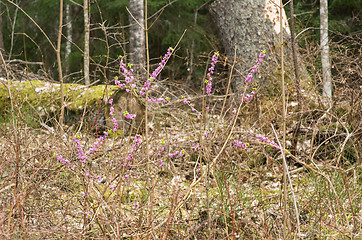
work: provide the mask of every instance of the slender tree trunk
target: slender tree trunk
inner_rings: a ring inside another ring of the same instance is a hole
[[[0,51],[4,51],[4,46],[3,31],[2,16],[2,1],[0,1]]]
[[[8,60],[10,60],[12,56],[12,52],[14,47],[15,29],[15,27],[17,20],[17,16],[18,16],[17,14],[19,9],[17,6],[14,13],[13,21],[12,19],[11,33],[11,37],[10,48],[8,58]],[[16,3],[17,4],[18,4],[17,0]],[[10,19],[10,16],[9,17]]]
[[[90,85],[89,66],[89,44],[90,32],[90,28],[89,23],[90,25],[89,16],[89,9],[88,11],[89,4],[88,0],[84,0],[83,9],[84,7],[84,32],[85,30],[84,39],[84,71],[85,85]]]
[[[59,121],[61,128],[62,128],[64,121],[64,101],[63,82],[63,78],[61,60],[61,56],[60,52],[61,48],[62,28],[63,22],[63,0],[60,0],[59,21],[58,37],[57,44],[56,54],[57,56],[58,69],[60,85],[61,100],[60,105],[61,103],[61,111],[59,119]]]
[[[291,0],[290,3],[290,19],[291,39],[292,49],[295,74],[295,89],[297,93],[298,106],[297,107],[298,116],[298,120],[296,125],[293,131],[291,151],[292,155],[296,155],[298,142],[299,133],[301,124],[302,116],[302,111],[303,107],[302,102],[302,98],[300,82],[300,77],[298,61],[297,50],[296,51],[297,44],[295,40],[294,18],[294,5],[293,0]]]
[[[132,15],[130,18],[130,25],[131,23],[129,39],[130,40],[129,47],[129,51],[130,61],[134,66],[134,70],[140,73],[144,73],[143,69],[145,65],[145,33],[144,29],[145,23],[144,17],[145,13],[144,4],[144,0],[129,0],[129,9]]]
[[[191,81],[194,69],[193,63],[194,61],[194,57],[195,41],[194,37],[192,37],[190,53],[189,62],[188,74],[187,78],[187,82],[190,83],[191,83]],[[197,8],[193,11],[195,11],[194,16],[194,21],[195,27],[197,24],[198,11],[199,9]]]
[[[66,6],[66,13],[65,20],[67,25],[66,32],[66,37],[67,39],[65,49],[65,59],[67,60],[66,65],[66,74],[68,74],[70,73],[70,69],[69,56],[71,52],[71,42],[73,41],[72,36],[72,28],[71,13],[71,7],[69,3],[67,3]]]
[[[321,51],[321,57],[323,76],[323,96],[328,98],[331,99],[332,97],[332,90],[331,71],[331,67],[329,55],[328,34],[328,0],[320,0],[320,42],[322,50]]]

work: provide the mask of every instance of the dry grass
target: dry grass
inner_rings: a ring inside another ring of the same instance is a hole
[[[331,107],[316,95],[317,84],[311,83],[311,87],[303,91],[305,102],[302,114],[301,133],[298,139],[299,144],[295,156],[287,154],[290,176],[293,189],[288,189],[288,236],[283,236],[283,209],[281,205],[282,160],[280,151],[258,140],[248,133],[261,133],[276,141],[272,128],[280,135],[280,93],[271,98],[259,92],[254,99],[243,106],[235,128],[231,131],[230,122],[235,116],[232,112],[236,107],[230,98],[223,114],[219,113],[223,102],[216,98],[209,100],[210,111],[201,118],[179,99],[163,106],[150,106],[150,162],[147,162],[144,137],[141,132],[142,144],[133,148],[134,136],[119,137],[109,137],[85,165],[80,162],[73,142],[74,132],[64,135],[44,129],[31,129],[23,118],[15,117],[14,126],[4,122],[1,127],[0,150],[0,237],[6,239],[237,239],[361,239],[362,215],[361,205],[362,181],[361,157],[362,147],[361,105],[360,90],[338,82],[341,93],[337,91]],[[292,132],[297,116],[294,91],[290,87],[287,123],[287,140],[291,142]],[[90,133],[82,132],[81,146],[88,150],[98,140]],[[200,96],[187,96],[195,108],[201,112]],[[60,154],[70,161],[71,168],[67,167],[54,157],[54,153]],[[238,148],[232,143],[235,139],[250,143],[246,149]],[[135,153],[130,166],[123,165],[132,148]],[[175,87],[170,95],[178,96],[185,95],[185,91]],[[171,158],[169,154],[183,149],[186,153],[180,157],[180,152]],[[161,94],[169,90],[161,84],[158,89]],[[300,215],[296,217],[294,200]],[[203,136],[206,130],[210,131],[207,137]],[[195,149],[201,144],[202,150]],[[318,71],[312,71],[317,77]]]

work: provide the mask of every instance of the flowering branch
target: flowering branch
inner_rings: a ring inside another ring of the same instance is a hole
[[[146,82],[140,92],[141,95],[143,95],[147,92],[151,85],[151,83],[155,80],[162,70],[171,56],[174,51],[174,50],[171,46],[167,51],[167,52],[162,60],[159,64],[159,65],[154,71],[151,75],[151,76]]]
[[[217,53],[214,53],[213,58],[212,56],[211,67],[208,69],[207,78],[205,81],[206,85],[206,92],[209,96],[211,94],[212,84],[212,78],[211,76],[214,72],[215,67],[219,54],[219,52],[215,52]]]

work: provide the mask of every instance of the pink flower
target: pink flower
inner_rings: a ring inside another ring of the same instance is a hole
[[[183,98],[183,103],[186,104],[190,104],[190,100],[189,102],[186,98]]]
[[[132,119],[136,117],[136,114],[130,114],[126,111],[123,112],[124,117],[128,119]]]
[[[236,140],[234,140],[234,144],[239,147],[241,147],[245,149],[249,144],[248,143],[244,143],[240,141]]]
[[[141,95],[144,95],[148,90],[152,82],[155,80],[162,70],[171,56],[174,50],[171,46],[167,51],[167,52],[160,63],[157,65],[159,65],[154,71],[151,75],[151,76],[146,82],[140,92]]]
[[[206,85],[206,92],[209,96],[211,94],[212,84],[212,80],[213,80],[211,76],[214,72],[215,66],[216,65],[219,54],[219,52],[216,52],[213,56],[211,62],[211,67],[208,69],[207,78],[205,81]]]
[[[263,59],[265,56],[266,51],[262,51],[259,56],[259,58],[255,65],[252,68],[252,69],[247,76],[245,80],[246,83],[250,83],[252,79],[253,75],[253,73],[256,73],[260,64],[262,63]]]
[[[267,138],[269,137],[266,137],[260,134],[256,134],[255,137],[271,146],[279,150],[282,149],[278,144],[273,141],[271,141]]]

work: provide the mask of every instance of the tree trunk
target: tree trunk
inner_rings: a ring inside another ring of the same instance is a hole
[[[4,51],[4,47],[3,32],[2,16],[2,3],[0,0],[0,51]]]
[[[321,53],[321,58],[323,77],[323,96],[328,98],[331,99],[332,97],[332,91],[331,72],[331,68],[329,55],[328,34],[328,0],[320,0],[320,42],[322,50]]]
[[[71,52],[71,42],[73,41],[72,34],[72,30],[71,11],[71,7],[69,3],[67,3],[66,6],[65,11],[65,15],[66,29],[66,37],[67,39],[65,49],[66,68],[66,74],[69,74],[70,72],[70,67],[69,56]]]
[[[260,52],[263,50],[267,50],[266,59],[268,61],[263,62],[262,70],[271,74],[275,73],[275,66],[279,63],[278,59],[280,46],[279,35],[280,31],[279,20],[279,7],[270,0],[216,0],[211,3],[209,8],[219,30],[221,39],[224,46],[227,58],[231,60],[234,58],[234,51],[236,46],[237,61],[236,70],[236,74],[233,86],[236,92],[240,93],[241,89],[244,85],[244,80],[247,74],[255,63]],[[283,17],[284,40],[290,38],[290,32],[284,9],[282,13]],[[285,50],[286,56],[292,56],[291,49],[286,47]],[[271,80],[271,78],[263,78],[264,84]]]
[[[131,24],[129,36],[129,51],[130,63],[134,64],[134,71],[142,73],[145,65],[145,33],[143,29],[145,25],[144,16],[144,0],[129,0],[129,9],[132,15],[130,18],[130,24]]]
[[[64,101],[64,97],[63,82],[63,78],[61,60],[61,39],[62,35],[63,15],[63,0],[60,0],[59,20],[59,24],[58,35],[56,53],[57,57],[58,69],[60,85],[60,92],[61,102],[60,100],[61,110],[59,120],[61,131],[63,131],[62,126],[63,128],[64,120],[64,106],[65,108]]]
[[[83,9],[84,7],[84,32],[85,30],[84,37],[84,71],[85,85],[90,85],[89,66],[89,44],[90,32],[90,28],[89,23],[90,25],[89,16],[89,9],[88,11],[89,4],[88,0],[84,0]]]

